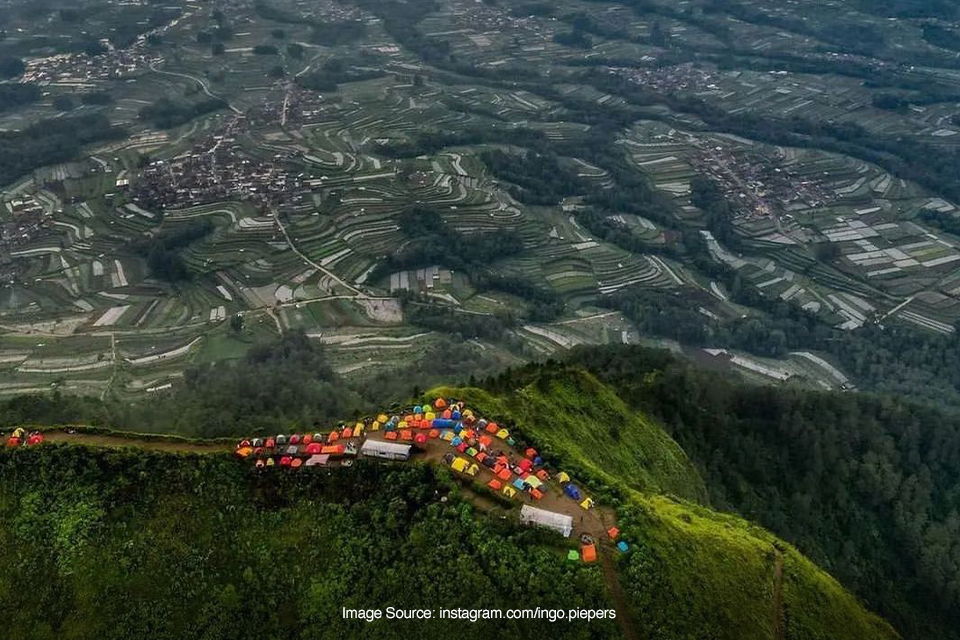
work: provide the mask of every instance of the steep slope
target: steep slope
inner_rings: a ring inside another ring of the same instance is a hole
[[[574,468],[613,490],[621,529],[635,547],[620,560],[621,581],[628,593],[642,638],[783,638],[808,639],[895,638],[899,636],[884,620],[865,610],[862,604],[826,573],[790,546],[759,526],[695,503],[705,501],[702,481],[682,450],[654,421],[628,408],[609,387],[579,368],[549,365],[515,372],[494,383],[496,392],[473,388],[439,388],[427,393],[458,396],[522,434],[555,458],[562,469]]]
[[[514,389],[442,389],[444,395],[462,398],[485,415],[499,419],[617,507],[600,506],[598,514],[608,527],[616,519],[631,549],[621,556],[604,540],[599,564],[570,563],[564,556],[575,543],[541,531],[520,528],[511,512],[485,501],[476,486],[464,489],[443,469],[428,463],[381,465],[362,460],[347,468],[256,473],[224,453],[188,454],[144,448],[108,449],[94,437],[88,446],[50,444],[34,449],[0,450],[0,543],[7,553],[0,567],[0,601],[4,602],[4,624],[10,638],[352,638],[451,637],[468,631],[479,636],[522,637],[548,632],[553,638],[650,638],[660,640],[896,639],[898,635],[819,568],[762,528],[703,506],[704,485],[680,448],[653,421],[632,413],[607,387],[579,369],[552,367],[517,377]],[[534,621],[344,621],[340,608],[615,608],[621,619],[581,623]]]
[[[534,605],[549,608],[609,609],[600,569],[565,560],[567,544],[560,538],[494,518],[476,516],[443,469],[425,464],[383,466],[364,462],[334,472],[256,475],[226,454],[191,455],[49,444],[36,450],[0,451],[0,536],[0,594],[4,639],[150,639],[301,638],[450,638],[469,630],[481,637],[526,637],[546,621],[451,621],[341,620],[341,608],[505,608]],[[562,638],[616,638],[619,629],[615,620],[551,625],[551,635]]]
[[[511,426],[537,445],[545,456],[559,458],[580,477],[588,476],[614,487],[624,485],[650,493],[664,492],[695,501],[705,501],[707,492],[702,479],[681,448],[656,424],[630,409],[616,394],[590,374],[580,369],[545,369],[529,380],[520,380],[520,386],[499,395],[477,388],[439,388],[429,391],[428,396],[443,395],[462,398],[471,406],[476,406],[485,415]]]

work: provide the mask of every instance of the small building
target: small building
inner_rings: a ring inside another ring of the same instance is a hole
[[[573,528],[573,518],[570,516],[534,507],[527,505],[523,505],[520,514],[520,519],[522,523],[535,525],[551,529],[566,537],[570,536]]]
[[[374,440],[367,440],[363,444],[360,450],[360,454],[367,457],[372,457],[391,460],[405,461],[409,459],[411,450],[411,445]]]

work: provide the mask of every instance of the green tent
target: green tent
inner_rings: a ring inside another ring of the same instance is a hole
[[[575,562],[579,560],[579,554],[577,550],[572,549],[568,551],[567,558],[569,561],[573,561]]]

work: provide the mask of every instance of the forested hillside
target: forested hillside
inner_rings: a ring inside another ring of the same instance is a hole
[[[735,511],[761,524],[791,542],[892,621],[910,638],[960,638],[960,422],[959,418],[895,398],[853,393],[817,393],[799,389],[745,385],[723,376],[699,370],[663,352],[644,349],[602,348],[574,351],[569,362],[587,368],[612,385],[624,400],[664,425],[700,470],[715,508]],[[516,372],[493,381],[493,388],[511,386],[518,377],[539,376],[539,372]]]

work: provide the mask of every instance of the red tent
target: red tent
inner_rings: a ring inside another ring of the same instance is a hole
[[[301,436],[298,434],[294,434],[289,437],[288,443],[291,445],[296,445],[300,444],[301,440]]]
[[[288,467],[291,466],[293,459],[291,456],[283,456],[280,461],[280,466]]]
[[[275,447],[275,439],[271,437],[267,438],[264,444],[265,449],[266,448],[271,448],[271,449]]]
[[[526,449],[525,454],[526,457],[532,459],[536,457],[537,455],[537,451],[533,448],[531,447]]]
[[[418,433],[415,437],[415,442],[418,444],[422,445],[427,443],[428,438],[426,434],[422,433]]]
[[[22,442],[20,438],[15,437],[11,437],[7,439],[6,444],[7,447],[19,447]]]
[[[27,446],[32,446],[40,444],[44,441],[44,437],[41,433],[37,433],[30,436],[27,441]]]
[[[521,468],[524,472],[528,472],[532,469],[533,465],[532,461],[528,459],[524,459],[519,462],[517,466]]]
[[[345,438],[352,438],[353,436],[353,432],[352,428],[348,427],[343,430],[342,437]]]
[[[306,446],[305,453],[312,455],[316,454],[320,454],[323,447],[320,443],[316,442],[312,442]]]
[[[462,442],[455,448],[459,451],[458,452],[462,453],[466,451],[468,447],[467,443]]]
[[[305,434],[302,439],[302,444],[309,444],[313,442],[313,435],[309,434]]]

